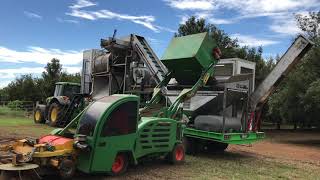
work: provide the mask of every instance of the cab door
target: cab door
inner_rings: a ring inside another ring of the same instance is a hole
[[[138,110],[138,101],[126,101],[111,110],[111,113],[108,113],[99,124],[101,127],[98,128],[98,132],[97,137],[95,144],[93,159],[91,169],[92,172],[109,172],[111,169],[113,163],[118,152],[127,152],[133,149],[136,137],[137,122]]]

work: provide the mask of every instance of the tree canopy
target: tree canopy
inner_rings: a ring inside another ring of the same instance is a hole
[[[279,121],[293,123],[297,127],[303,127],[301,128],[310,127],[316,125],[319,127],[320,123],[319,117],[320,115],[320,105],[319,107],[320,97],[319,93],[320,87],[320,63],[319,59],[320,55],[320,36],[319,32],[320,22],[320,11],[318,12],[310,12],[308,16],[297,14],[296,18],[298,26],[308,38],[314,42],[314,46],[303,59],[303,60],[294,71],[289,74],[285,81],[271,97],[268,103],[270,108],[268,112],[270,116],[277,117]]]

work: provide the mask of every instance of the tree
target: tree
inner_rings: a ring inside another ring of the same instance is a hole
[[[318,12],[309,12],[308,15],[304,15],[298,14],[296,15],[296,19],[299,27],[309,38],[313,40],[320,36],[320,11]]]
[[[13,81],[5,88],[7,92],[8,100],[13,100],[32,101],[36,101],[41,99],[40,94],[39,96],[39,91],[34,79],[31,74],[26,74],[28,75],[23,75],[17,78]]]
[[[310,12],[308,16],[296,15],[296,19],[299,27],[307,36],[311,40],[316,44],[314,46],[303,59],[301,63],[296,67],[295,71],[289,74],[283,85],[278,88],[276,93],[273,94],[268,104],[272,108],[269,108],[269,114],[279,117],[281,120],[293,123],[295,127],[300,126],[301,128],[310,127],[313,125],[320,125],[320,121],[318,117],[320,116],[320,107],[318,104],[320,101],[319,91],[320,87],[320,64],[319,60],[320,54],[320,33],[319,35],[320,12]]]
[[[59,59],[53,58],[45,67],[46,72],[45,70],[42,74],[42,79],[39,79],[37,82],[38,86],[40,87],[42,98],[45,98],[51,96],[54,92],[55,87],[55,83],[59,81],[62,73],[62,66]]]
[[[73,74],[69,74],[66,72],[62,72],[62,66],[58,59],[54,58],[46,65],[45,70],[40,78],[34,78],[31,74],[23,75],[17,78],[13,81],[6,87],[0,90],[0,100],[6,100],[15,101],[13,100],[31,101],[35,102],[38,101],[45,101],[46,98],[52,96],[54,92],[55,88],[55,83],[59,81],[74,82],[80,83],[80,73]]]

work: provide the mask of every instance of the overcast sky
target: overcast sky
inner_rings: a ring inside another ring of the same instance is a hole
[[[88,49],[99,48],[100,38],[111,36],[114,29],[118,30],[118,36],[123,36],[133,33],[145,36],[160,58],[180,24],[193,15],[204,18],[227,32],[232,38],[238,38],[241,45],[247,45],[252,47],[263,46],[265,57],[280,55],[287,49],[295,36],[299,32],[294,17],[296,13],[305,14],[309,11],[320,11],[320,0],[205,0],[111,0],[105,1],[89,0],[52,1],[36,0],[2,0],[0,8],[0,88],[5,86],[18,75],[32,73],[35,77],[41,74],[46,63],[54,57],[60,59],[65,71],[72,73],[79,72],[81,67],[82,51]]]

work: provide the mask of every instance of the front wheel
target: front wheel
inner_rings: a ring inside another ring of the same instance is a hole
[[[118,153],[120,154],[116,154],[118,155],[116,156],[111,168],[111,175],[115,176],[120,175],[126,172],[128,167],[129,162],[128,161],[128,157],[127,155],[123,153]]]
[[[172,164],[179,164],[184,162],[185,158],[185,149],[183,145],[179,143],[180,144],[176,144],[172,151],[168,154],[168,161]]]

